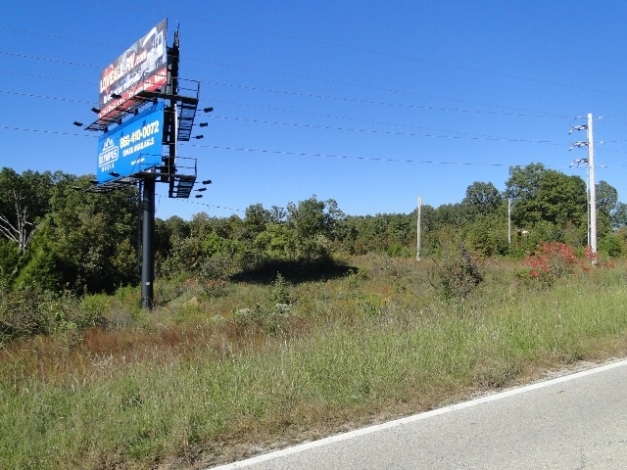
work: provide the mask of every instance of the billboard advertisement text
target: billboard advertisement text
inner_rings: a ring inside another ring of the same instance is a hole
[[[97,180],[100,184],[122,177],[131,176],[161,164],[162,160],[162,148],[164,121],[164,103],[159,103],[125,122],[111,131],[100,137],[98,145]]]
[[[119,57],[102,71],[100,78],[99,99],[99,118],[113,120],[130,104],[129,100],[144,90],[154,91],[167,83],[167,49],[166,45],[167,27],[167,20],[163,20],[135,43]]]

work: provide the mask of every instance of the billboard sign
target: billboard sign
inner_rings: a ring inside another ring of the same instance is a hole
[[[118,178],[130,176],[147,170],[162,163],[162,147],[164,124],[164,103],[159,103],[154,106],[123,123],[111,131],[102,135],[99,140],[98,147],[97,180],[99,185]]]
[[[167,49],[166,45],[167,19],[158,24],[103,70],[100,77],[99,110],[99,119],[115,120],[124,109],[130,106],[129,100],[144,90],[154,91],[167,83]]]

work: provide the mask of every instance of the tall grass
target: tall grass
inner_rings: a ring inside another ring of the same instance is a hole
[[[168,468],[190,468],[240,458],[262,450],[438,406],[484,390],[498,388],[541,375],[544,371],[582,360],[598,360],[627,352],[626,280],[620,268],[595,270],[583,277],[571,276],[558,280],[551,289],[530,290],[517,286],[514,267],[496,264],[484,267],[486,282],[463,300],[441,300],[425,285],[425,269],[407,261],[370,258],[361,259],[358,273],[327,282],[264,287],[244,284],[223,286],[219,293],[194,285],[145,318],[137,314],[122,327],[71,334],[67,332],[17,341],[0,350],[0,467],[8,469],[48,469]],[[278,313],[275,299],[287,288],[290,305]],[[116,316],[121,317],[119,300],[112,299]]]

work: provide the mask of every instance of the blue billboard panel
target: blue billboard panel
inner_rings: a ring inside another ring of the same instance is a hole
[[[132,118],[100,137],[98,145],[97,180],[100,184],[122,177],[128,177],[162,164],[162,147],[164,124],[164,103],[159,103],[154,106]]]

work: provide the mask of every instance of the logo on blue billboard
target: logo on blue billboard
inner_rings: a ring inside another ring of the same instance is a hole
[[[112,170],[116,161],[118,160],[119,154],[119,148],[114,142],[111,138],[107,138],[102,146],[101,151],[98,157],[98,165],[100,172],[103,172]]]
[[[116,178],[132,176],[150,169],[162,163],[161,147],[163,139],[164,115],[164,104],[160,103],[130,119],[104,135],[99,139],[98,150],[98,158],[97,179],[100,184],[110,181]]]

